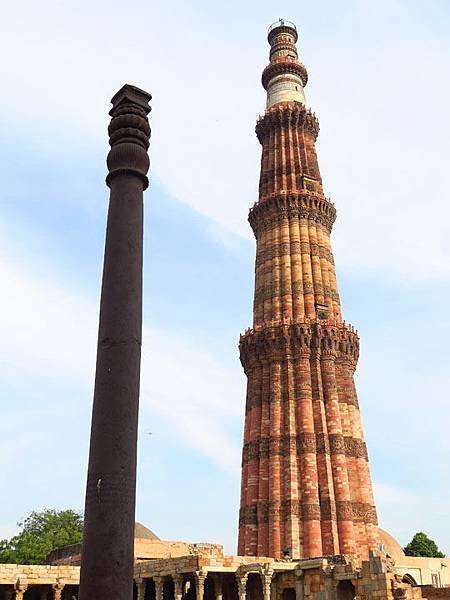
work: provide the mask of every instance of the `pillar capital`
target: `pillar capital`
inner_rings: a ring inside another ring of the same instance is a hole
[[[112,98],[113,107],[109,113],[112,119],[108,129],[111,149],[108,155],[107,164],[109,171],[106,181],[107,185],[111,187],[112,179],[118,175],[129,174],[135,175],[143,180],[143,190],[148,187],[147,173],[149,168],[149,160],[147,152],[149,146],[150,128],[147,116],[151,109],[149,103],[151,95],[137,87],[126,84]]]
[[[246,588],[248,577],[248,573],[243,573],[238,571],[235,575],[238,587],[238,590],[239,600],[246,600]]]
[[[146,589],[147,585],[147,580],[141,577],[137,578],[135,578],[136,587],[137,591],[137,600],[145,600]]]
[[[176,573],[172,575],[172,579],[174,583],[174,592],[175,600],[182,600],[183,594],[183,589],[184,577],[182,574]]]
[[[63,589],[64,591],[65,584],[59,581],[55,582],[57,583],[52,584],[53,596],[53,600],[61,600]]]
[[[18,578],[14,586],[15,598],[15,600],[23,600],[24,593],[25,593],[28,587],[28,584],[20,581]]]
[[[196,588],[196,600],[203,600],[204,596],[204,586],[206,578],[208,574],[207,572],[200,570],[194,572]]]
[[[266,568],[260,572],[261,579],[263,592],[263,600],[270,600],[271,596],[271,589],[272,579],[274,571],[270,568]]]

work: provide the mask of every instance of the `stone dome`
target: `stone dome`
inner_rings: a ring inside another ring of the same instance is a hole
[[[143,539],[160,540],[160,539],[156,534],[146,527],[140,523],[139,522],[135,522],[135,526],[134,535],[135,538]]]
[[[379,532],[381,541],[387,554],[388,554],[393,558],[396,563],[402,563],[405,557],[404,551],[396,539],[387,532],[380,528],[379,527]]]

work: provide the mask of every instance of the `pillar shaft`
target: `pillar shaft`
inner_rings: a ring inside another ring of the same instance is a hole
[[[164,579],[163,577],[159,576],[158,576],[153,577],[153,578],[155,586],[155,599],[158,600],[163,600]]]
[[[246,588],[247,584],[248,574],[246,574],[236,573],[236,579],[238,587],[238,596],[239,600],[246,600],[246,594],[247,592]]]
[[[57,583],[52,586],[53,594],[53,600],[61,600],[63,594],[64,588],[64,584]]]
[[[204,596],[205,582],[207,574],[206,573],[201,571],[197,571],[195,574],[196,599],[197,600],[203,600]]]
[[[108,156],[109,173],[107,179],[110,192],[101,296],[95,384],[85,508],[85,521],[80,580],[80,600],[126,600],[132,598],[133,571],[137,433],[142,321],[142,278],[143,192],[148,183],[146,175],[149,165],[147,150],[149,141],[150,129],[147,118],[150,95],[132,86],[125,85],[112,99],[111,122],[109,129],[111,150]]]
[[[146,579],[142,580],[136,581],[137,595],[137,600],[145,600],[145,599],[147,584]]]

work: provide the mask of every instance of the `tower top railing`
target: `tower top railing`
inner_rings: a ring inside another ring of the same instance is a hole
[[[293,22],[280,18],[279,20],[271,24],[269,28],[268,29],[268,35],[273,30],[279,27],[288,27],[294,29],[297,33],[297,28],[295,24]]]

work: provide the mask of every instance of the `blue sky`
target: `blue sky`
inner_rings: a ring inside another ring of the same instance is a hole
[[[257,193],[260,149],[254,133],[255,118],[265,109],[260,74],[268,59],[266,27],[281,15],[296,22],[300,30],[299,51],[310,75],[306,99],[321,120],[318,153],[325,188],[338,209],[333,241],[345,318],[361,331],[361,354],[357,380],[381,525],[405,544],[417,530],[425,530],[450,554],[449,438],[450,282],[449,168],[450,10],[446,1],[366,0],[298,2],[170,2],[115,1],[25,2],[4,9],[0,35],[2,94],[0,98],[0,273],[3,284],[0,299],[0,404],[2,419],[0,442],[0,538],[14,534],[16,521],[40,507],[82,508],[92,393],[98,306],[107,201],[104,182],[109,99],[125,81],[152,92],[151,186],[145,198],[145,320],[137,518],[165,539],[222,542],[229,552],[235,551],[245,382],[236,351],[240,332],[251,324],[254,244],[246,218]]]

